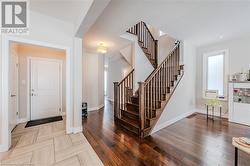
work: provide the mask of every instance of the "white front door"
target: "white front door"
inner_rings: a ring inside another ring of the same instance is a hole
[[[31,59],[30,62],[30,98],[31,102],[30,107],[31,105],[31,120],[39,119],[44,118],[56,116],[60,115],[61,105],[61,62],[56,60],[42,59],[38,58],[40,59]]]
[[[12,49],[11,51],[10,57],[9,74],[10,72],[9,79],[9,83],[10,87],[9,92],[10,92],[9,99],[9,123],[10,131],[12,131],[17,124],[18,114],[18,57],[16,53]]]

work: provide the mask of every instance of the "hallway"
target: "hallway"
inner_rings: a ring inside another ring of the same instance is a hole
[[[90,112],[87,119],[83,120],[84,134],[89,142],[105,165],[146,165],[150,166],[157,165],[179,165],[183,166],[187,165],[198,166],[202,165],[211,166],[229,166],[233,165],[234,159],[234,149],[231,144],[232,137],[236,136],[250,136],[250,128],[245,126],[229,123],[224,118],[221,122],[219,119],[214,122],[206,120],[206,116],[201,114],[194,114],[150,136],[145,139],[141,140],[136,136],[116,127],[113,122],[113,111],[112,104],[108,101],[106,101],[106,107],[102,110]],[[239,152],[239,165],[244,166],[248,166],[250,162],[250,158],[246,154]]]

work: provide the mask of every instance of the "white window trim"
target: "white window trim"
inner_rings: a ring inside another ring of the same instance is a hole
[[[225,50],[221,50],[205,53],[203,55],[203,93],[202,91],[203,95],[203,98],[206,99],[208,98],[206,97],[205,93],[207,89],[207,61],[209,56],[211,56],[222,53],[224,54],[224,87],[223,92],[224,90],[224,96],[223,96],[224,98],[220,100],[227,100],[228,92],[228,74],[229,70],[228,66],[229,62],[228,60],[229,50],[227,49],[223,49]]]

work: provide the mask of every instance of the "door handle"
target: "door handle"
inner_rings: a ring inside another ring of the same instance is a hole
[[[37,96],[37,94],[32,93],[31,96]]]
[[[15,97],[17,95],[11,94],[10,98],[11,97]]]

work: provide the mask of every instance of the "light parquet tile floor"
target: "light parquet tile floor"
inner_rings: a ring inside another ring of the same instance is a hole
[[[60,121],[37,126],[25,128],[25,123],[20,124],[16,127],[12,133],[12,146],[9,151],[4,153],[0,153],[0,166],[99,166],[103,165],[101,161],[87,140],[82,133],[66,135],[65,122],[64,120]]]

